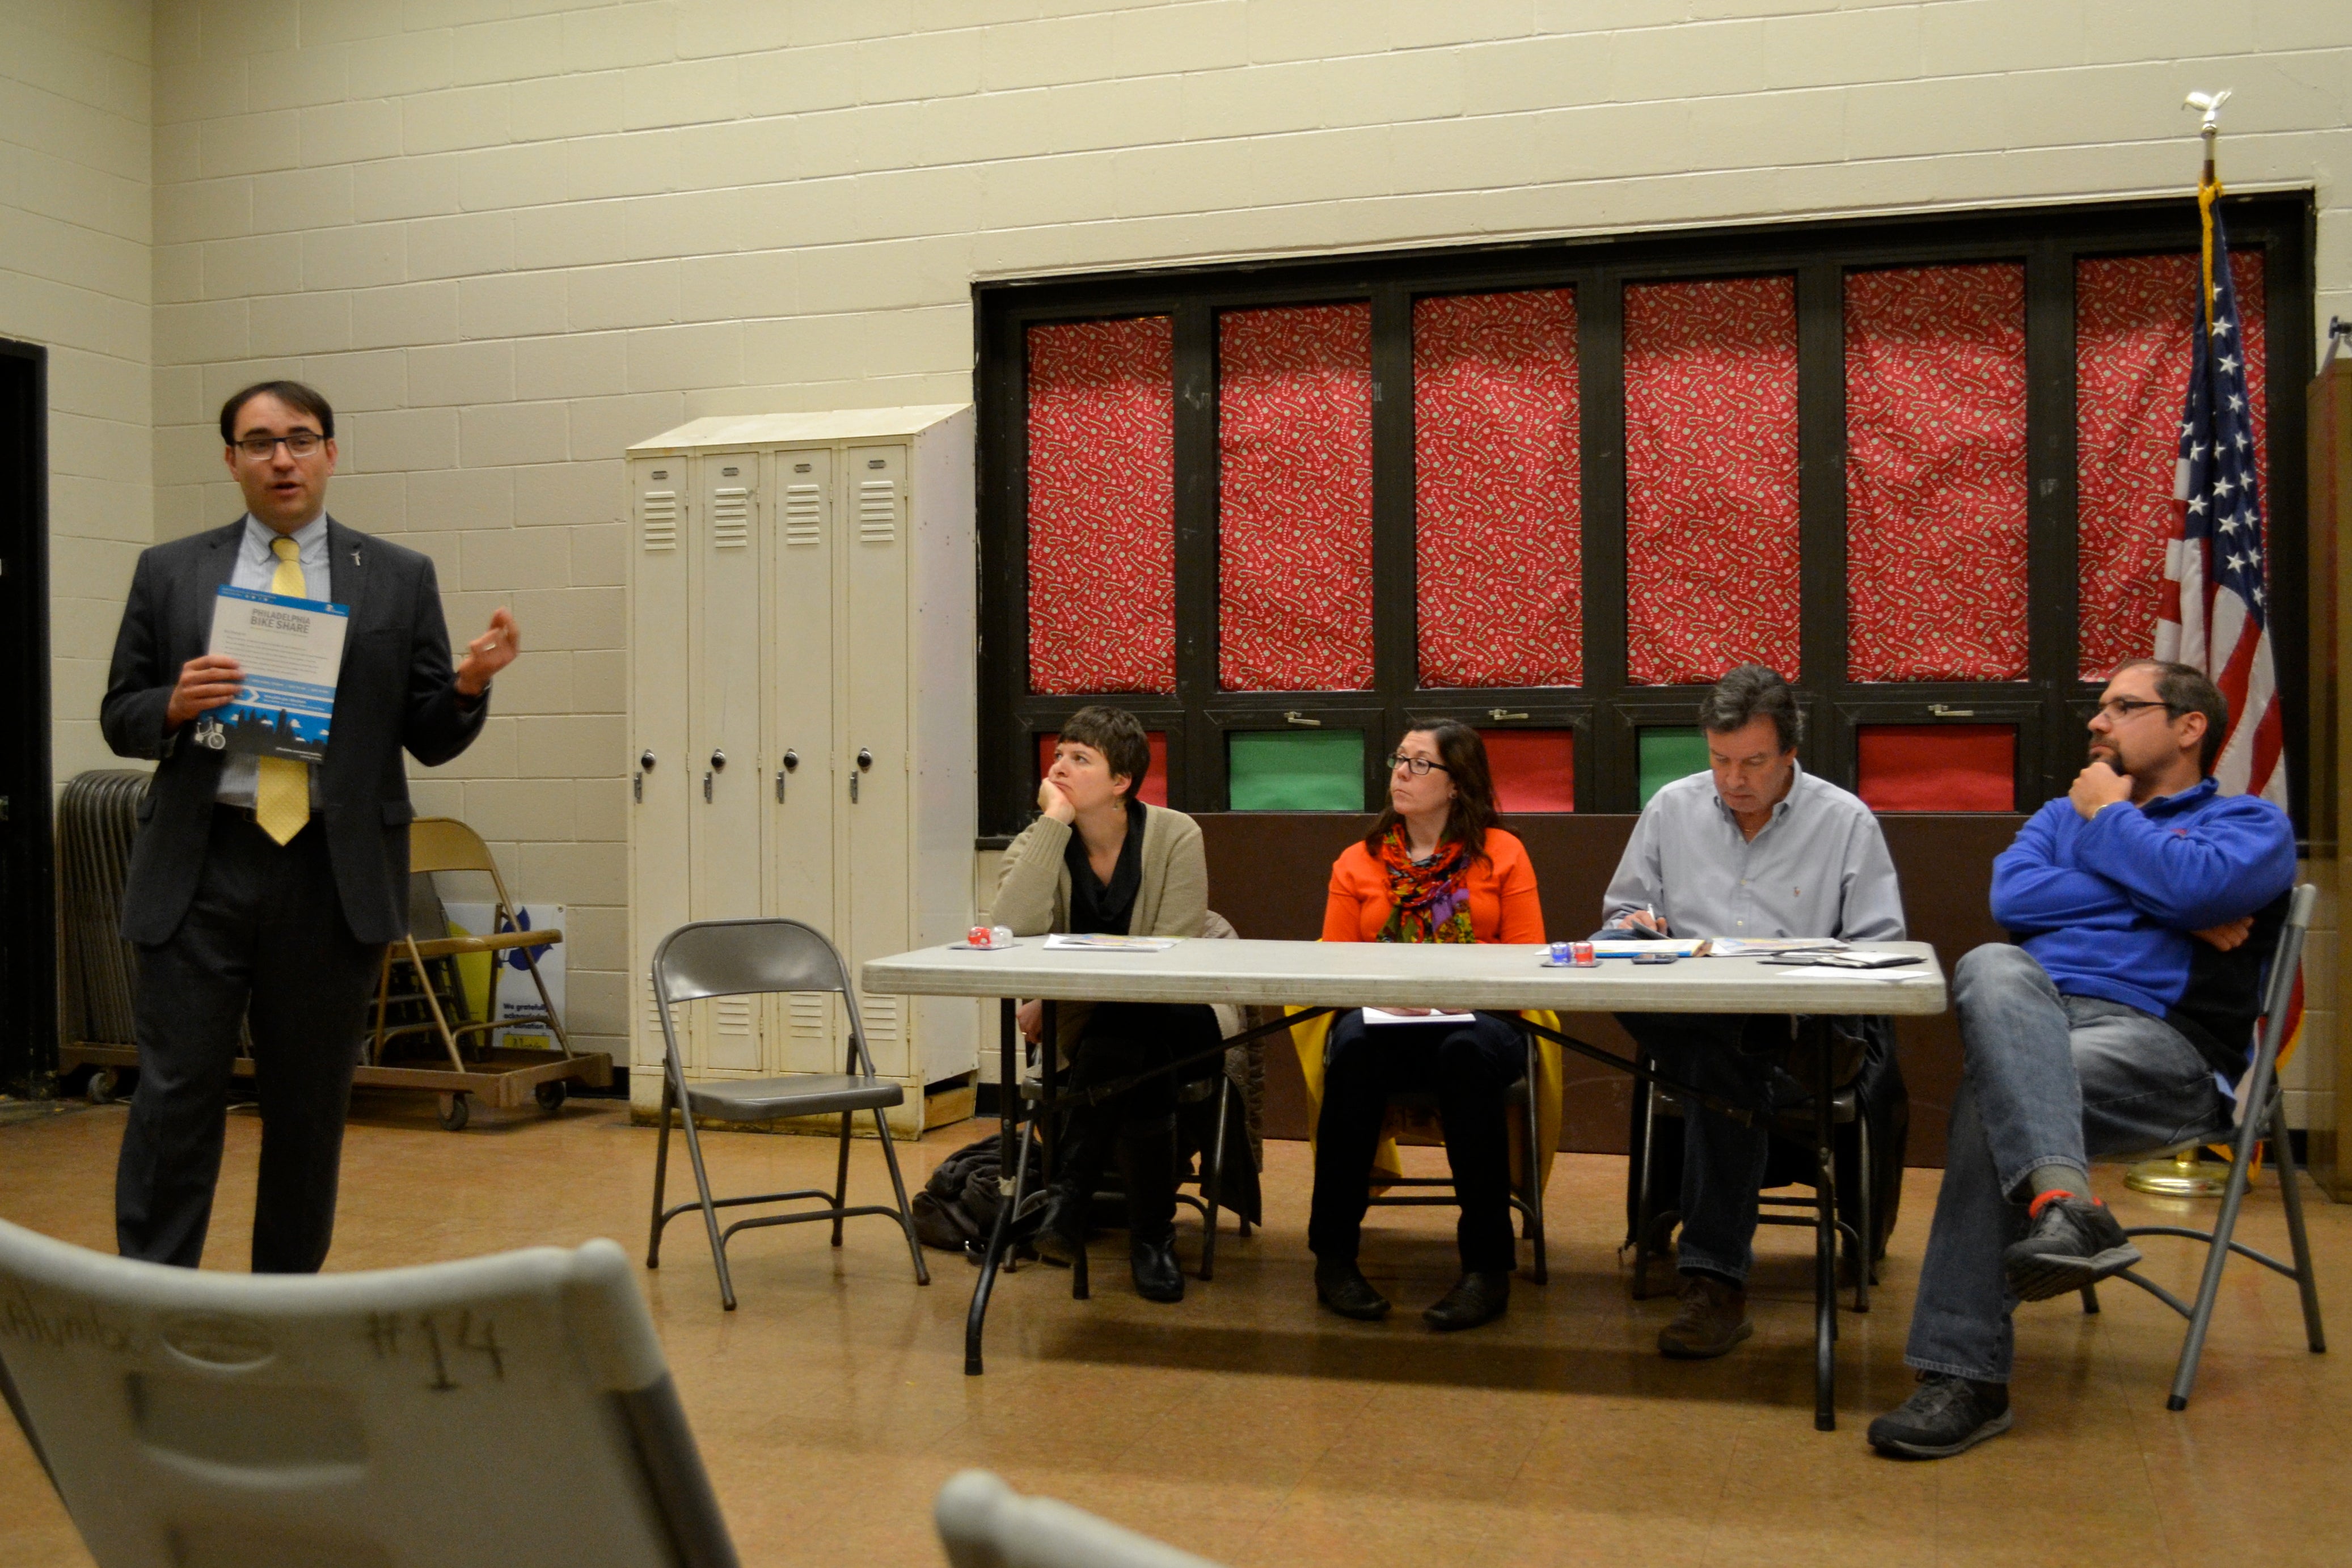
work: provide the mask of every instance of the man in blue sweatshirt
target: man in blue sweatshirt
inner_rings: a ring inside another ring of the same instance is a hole
[[[1964,1080],[1952,1105],[1946,1165],[1906,1353],[1920,1381],[1909,1401],[1873,1423],[1868,1438],[1880,1451],[1909,1458],[1945,1458],[2009,1429],[2013,1306],[2066,1294],[2135,1264],[2141,1256],[2089,1188],[2088,1157],[2157,1148],[2228,1122],[2217,1074],[2235,1082],[2248,1063],[2262,979],[2296,872],[2293,826],[2279,808],[2252,797],[2219,795],[2210,769],[2227,730],[2227,705],[2210,679],[2190,666],[2147,660],[2116,671],[2090,725],[2090,759],[2065,797],[2046,803],[1995,862],[1990,910],[2016,944],[1979,946],[1956,966],[1953,988],[1964,1050]]]

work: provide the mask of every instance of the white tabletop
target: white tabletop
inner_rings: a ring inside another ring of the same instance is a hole
[[[872,993],[1137,1002],[1506,1009],[1545,1009],[1566,1012],[1658,1011],[1701,1013],[1936,1014],[1947,1007],[1946,980],[1931,946],[1924,943],[1861,943],[1856,950],[1913,953],[1924,960],[1897,983],[1854,974],[1815,977],[1751,957],[1696,957],[1660,967],[1612,958],[1591,969],[1544,967],[1545,947],[1511,945],[1395,944],[1192,939],[1157,954],[1046,949],[1043,937],[1026,937],[1010,950],[986,952],[937,946],[864,964],[860,984]]]

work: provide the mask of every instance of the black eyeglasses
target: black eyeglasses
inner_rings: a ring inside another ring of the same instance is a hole
[[[1386,767],[1391,773],[1402,766],[1412,777],[1425,777],[1431,770],[1450,771],[1445,765],[1429,758],[1391,754],[1385,760]]]
[[[278,444],[284,444],[290,455],[299,458],[309,456],[321,445],[323,438],[317,433],[308,430],[298,430],[283,436],[251,435],[236,441],[233,444],[248,457],[257,460],[268,460]]]
[[[2113,722],[2121,722],[2140,710],[2152,708],[2163,708],[2171,713],[2171,706],[2161,701],[2116,697],[2105,700],[2098,706],[2098,711]]]

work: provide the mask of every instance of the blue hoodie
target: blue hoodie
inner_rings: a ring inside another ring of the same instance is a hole
[[[2063,795],[2044,804],[1994,864],[1991,915],[2048,972],[2062,993],[2116,1001],[2180,1024],[2183,1000],[2198,1014],[2191,981],[2202,989],[2215,950],[2189,933],[2252,915],[2263,914],[2294,885],[2296,848],[2290,819],[2277,806],[2252,797],[2221,795],[2209,777],[2194,788],[2136,807],[2127,802],[2106,807],[2086,821]],[[2242,1056],[2244,1035],[2226,1040],[2197,1041],[2211,1056],[2217,1045],[2233,1061]],[[2270,950],[2260,929],[2248,949]],[[2183,1028],[2193,1040],[2205,1030]]]

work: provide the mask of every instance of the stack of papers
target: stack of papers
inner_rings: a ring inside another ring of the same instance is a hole
[[[1139,953],[1156,953],[1168,950],[1178,945],[1178,938],[1140,937],[1113,935],[1057,933],[1047,936],[1044,946],[1048,949]]]
[[[1704,938],[1663,938],[1650,939],[1599,940],[1592,944],[1597,958],[1624,958],[1645,953],[1670,953],[1687,957],[1695,956]],[[1718,942],[1713,950],[1720,952],[1722,946]]]
[[[1850,944],[1836,938],[1717,938],[1711,951],[1717,956],[1737,956],[1818,950],[1844,950]]]

